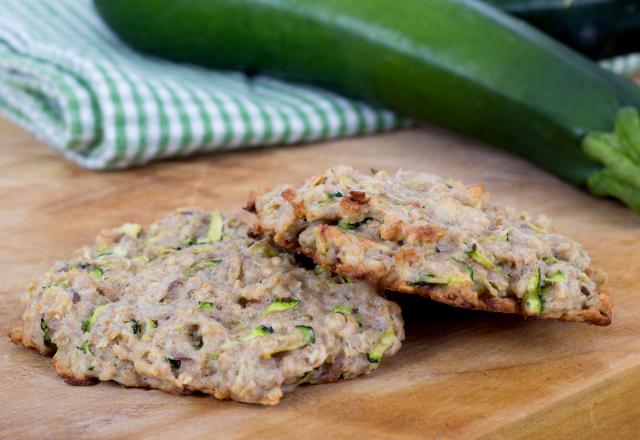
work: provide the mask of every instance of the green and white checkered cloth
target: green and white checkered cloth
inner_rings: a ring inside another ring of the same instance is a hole
[[[290,84],[264,77],[249,78],[239,73],[219,72],[165,61],[137,54],[122,44],[100,20],[90,0],[0,0],[0,112],[58,149],[81,166],[93,169],[123,168],[169,157],[184,156],[200,152],[279,144],[290,144],[355,135],[393,129],[403,124],[402,119],[388,111],[311,87]]]
[[[614,72],[624,75],[640,74],[640,53],[633,54],[620,56],[606,60],[600,62],[600,65],[605,68]]]
[[[83,167],[94,169],[124,168],[165,158],[244,147],[299,143],[388,130],[404,125],[408,122],[388,111],[311,87],[289,84],[265,77],[249,78],[239,73],[220,72],[161,60],[137,54],[119,42],[98,17],[90,0],[0,0],[0,112],[29,130]],[[624,74],[640,67],[640,57],[611,60],[606,66]]]

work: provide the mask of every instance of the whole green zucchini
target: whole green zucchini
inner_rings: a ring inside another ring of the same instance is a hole
[[[526,21],[573,48],[595,59],[599,59],[640,50],[640,1],[636,0],[484,0]]]
[[[138,49],[175,60],[193,62],[217,68],[235,69],[309,83],[388,107],[415,118],[435,122],[519,154],[568,181],[589,187],[595,194],[615,196],[640,211],[640,120],[635,109],[640,107],[640,88],[623,78],[607,72],[538,31],[488,5],[474,0],[211,0],[95,0],[101,15],[122,39]]]

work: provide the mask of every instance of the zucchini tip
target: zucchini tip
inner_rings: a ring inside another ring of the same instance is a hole
[[[589,177],[587,183],[589,190],[596,195],[613,197],[620,200],[636,211],[640,213],[640,116],[636,108],[626,107],[619,110],[616,119],[614,128],[612,132],[594,132],[587,135],[582,144],[585,154],[591,159],[603,165],[602,169]]]

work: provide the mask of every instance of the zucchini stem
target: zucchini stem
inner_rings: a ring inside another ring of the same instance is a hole
[[[640,116],[635,108],[623,108],[617,113],[614,130],[610,133],[596,132],[588,134],[585,138],[582,145],[585,153],[589,158],[602,164],[603,169],[590,176],[587,182],[589,189],[595,194],[602,196],[611,196],[621,200],[633,209],[640,212]]]

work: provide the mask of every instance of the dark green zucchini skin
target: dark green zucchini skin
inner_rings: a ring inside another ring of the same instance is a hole
[[[587,133],[612,130],[617,112],[624,107],[640,108],[640,89],[627,80],[604,71],[588,60],[517,19],[512,18],[493,7],[474,0],[207,0],[95,0],[99,12],[108,24],[125,42],[142,51],[180,61],[186,61],[217,68],[242,70],[316,85],[387,107],[417,119],[433,122],[507,149],[524,157],[568,181],[582,185],[603,167],[585,154],[581,144]]]
[[[595,59],[599,59],[640,50],[640,1],[635,0],[559,0],[484,0],[524,20],[571,47]]]

